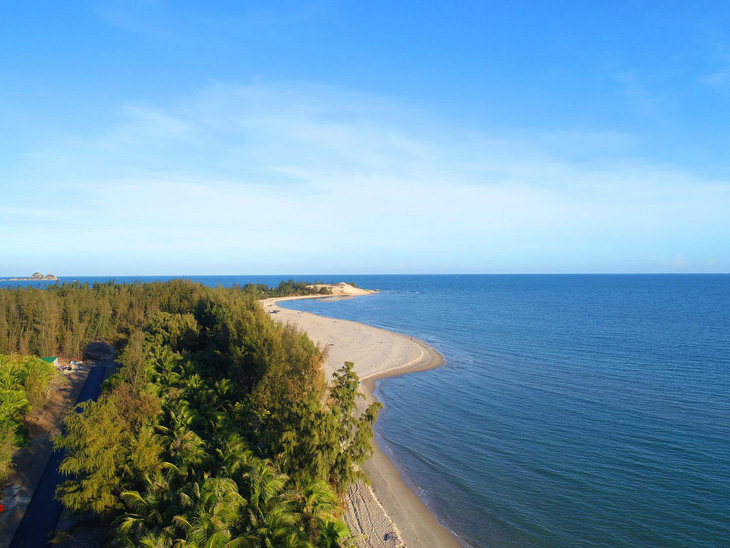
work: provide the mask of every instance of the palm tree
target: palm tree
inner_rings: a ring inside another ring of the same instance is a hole
[[[190,427],[198,418],[198,414],[186,406],[177,412],[169,411],[169,427],[161,425],[157,427],[158,431],[164,435],[166,440],[164,445],[169,453],[170,458],[183,475],[187,476],[194,472],[208,457],[205,441]]]
[[[146,548],[170,548],[176,545],[174,541],[163,535],[152,533],[147,533],[136,542],[123,545],[131,548],[135,548],[138,546]]]
[[[226,476],[237,480],[250,470],[255,458],[247,443],[238,434],[232,434],[222,447],[216,451],[219,458],[222,464],[222,473]]]
[[[337,515],[340,511],[338,496],[327,482],[321,481],[315,483],[306,485],[303,492],[298,495],[297,502],[300,509],[302,522],[305,530],[315,537],[318,531],[326,522],[337,521]]]
[[[186,473],[172,463],[165,462],[153,476],[146,478],[147,486],[143,493],[136,491],[125,491],[120,494],[127,512],[116,520],[118,539],[122,545],[134,546],[146,538],[154,538],[156,542],[163,537],[173,540],[182,539],[189,528],[189,519],[196,501],[201,497],[197,482],[188,482]]]
[[[236,483],[228,478],[207,478],[202,487],[200,498],[195,506],[195,514],[190,522],[190,528],[186,536],[187,540],[194,544],[208,548],[214,548],[223,547],[232,540],[233,534],[241,520],[242,510],[246,506],[246,502],[239,493]]]
[[[244,493],[248,495],[248,505],[247,510],[249,529],[245,536],[257,546],[279,546],[293,533],[297,533],[297,525],[301,517],[290,502],[291,494],[285,490],[288,477],[282,474],[277,473],[270,461],[254,459],[249,468],[240,481],[245,485]]]
[[[22,390],[5,390],[0,393],[0,421],[17,421],[23,417],[30,409],[30,403],[24,391]]]
[[[144,545],[169,546],[177,533],[173,519],[175,513],[177,509],[168,484],[162,473],[158,472],[153,480],[149,479],[147,488],[142,495],[137,491],[126,491],[121,494],[122,500],[128,511],[116,521],[119,544],[125,546],[135,546],[138,541]],[[169,544],[160,544],[164,538],[168,540]],[[152,542],[154,538],[154,544],[143,544]]]
[[[321,524],[316,543],[316,548],[343,548],[355,545],[354,537],[351,534],[349,529],[345,523],[341,521],[326,521]]]

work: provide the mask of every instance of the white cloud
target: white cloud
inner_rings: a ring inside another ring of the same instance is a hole
[[[720,227],[729,235],[730,186],[727,181],[704,180],[673,168],[630,159],[632,137],[610,133],[568,131],[495,135],[456,127],[382,98],[317,85],[291,84],[236,86],[216,84],[168,106],[131,104],[120,109],[123,120],[96,135],[65,138],[30,154],[23,185],[36,189],[72,216],[54,229],[47,253],[64,253],[113,245],[120,264],[135,263],[124,272],[273,272],[282,267],[300,271],[379,271],[408,269],[426,271],[466,263],[481,271],[651,270],[653,249],[671,239],[716,238]],[[18,237],[1,248],[8,255],[52,232],[36,225],[29,231],[27,212],[38,192],[30,191],[5,207],[3,225]]]

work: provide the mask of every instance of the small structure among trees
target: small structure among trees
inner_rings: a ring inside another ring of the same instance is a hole
[[[41,358],[41,360],[54,366],[55,367],[59,367],[58,356],[51,356],[49,357],[45,357]]]

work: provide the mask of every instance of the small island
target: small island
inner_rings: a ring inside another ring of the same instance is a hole
[[[34,272],[30,277],[23,277],[7,278],[0,281],[58,281],[58,277],[50,273],[46,275],[44,275],[38,272]]]

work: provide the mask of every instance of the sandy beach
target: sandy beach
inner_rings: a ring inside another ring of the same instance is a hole
[[[261,302],[264,308],[276,320],[294,325],[307,332],[310,338],[327,351],[327,359],[324,366],[327,379],[347,361],[352,361],[361,380],[361,387],[366,398],[365,404],[374,400],[375,381],[381,378],[434,368],[443,364],[443,356],[417,339],[355,322],[324,317],[308,313],[281,308],[277,303],[311,296],[268,299]],[[372,487],[360,483],[351,489],[346,500],[346,521],[354,534],[359,535],[357,547],[397,547],[406,546],[410,548],[457,547],[461,546],[455,536],[440,524],[417,495],[403,481],[400,471],[378,445],[374,444],[376,453],[365,465],[365,470],[372,482]],[[372,293],[366,290],[335,285],[334,298],[347,298]]]

